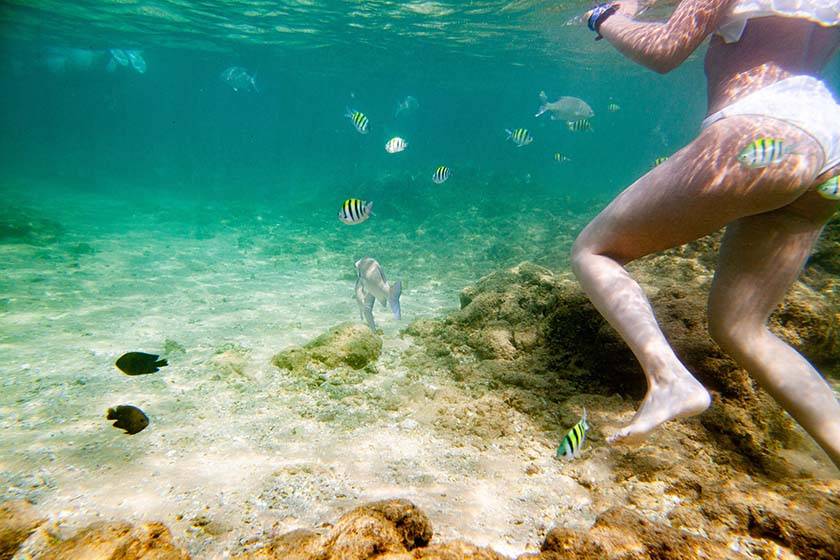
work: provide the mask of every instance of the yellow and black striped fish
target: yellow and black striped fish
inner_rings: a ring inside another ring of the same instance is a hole
[[[620,110],[620,106],[617,104],[613,102],[612,102],[608,104],[608,111],[612,112],[616,112]]]
[[[772,164],[780,163],[785,157],[793,152],[793,148],[787,145],[784,140],[777,138],[773,138],[761,137],[752,142],[745,147],[738,156],[738,160],[744,165],[751,168],[762,168]]]
[[[669,156],[660,156],[662,157],[658,157],[654,160],[652,168],[660,165],[669,159]]]
[[[556,452],[557,459],[569,459],[578,457],[584,443],[587,431],[589,430],[589,426],[587,422],[587,415],[585,407],[580,421],[571,428],[561,441]]]
[[[531,143],[533,139],[528,130],[524,128],[518,128],[512,131],[506,128],[507,138],[508,139],[512,140],[517,147],[521,147]]]
[[[820,185],[817,188],[818,193],[824,198],[831,200],[840,200],[840,176],[835,176]]]
[[[347,107],[345,115],[348,118],[350,118],[354,126],[359,133],[363,134],[367,134],[368,130],[369,122],[368,117],[361,112],[356,110],[352,110]]]
[[[581,120],[571,121],[567,122],[567,126],[569,130],[574,132],[587,131],[592,131],[593,129],[591,123],[588,119],[579,119]]]
[[[555,152],[553,157],[555,161],[562,163],[562,162],[571,161],[570,158],[563,154],[559,152]]]
[[[450,176],[450,171],[448,167],[444,165],[439,165],[436,169],[432,177],[433,183],[440,184],[446,181]]]
[[[349,225],[353,225],[361,223],[365,221],[371,216],[373,203],[354,198],[351,198],[344,201],[341,209],[338,214],[339,219],[344,223]]]

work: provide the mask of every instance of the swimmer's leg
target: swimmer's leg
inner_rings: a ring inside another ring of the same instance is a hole
[[[645,255],[683,244],[713,232],[741,217],[770,211],[790,204],[808,188],[822,163],[822,152],[812,138],[799,129],[773,119],[733,117],[721,121],[704,130],[696,140],[627,188],[585,228],[576,241],[572,253],[572,267],[582,286],[595,306],[624,339],[639,361],[647,378],[648,390],[639,410],[629,424],[611,437],[610,441],[638,442],[666,420],[700,413],[709,406],[709,394],[692,376],[674,353],[657,324],[653,311],[643,291],[624,269],[622,265]],[[760,136],[779,137],[797,146],[797,154],[776,165],[758,170],[745,168],[735,158],[742,148]]]
[[[709,330],[713,338],[774,397],[819,444],[840,469],[840,405],[828,384],[803,356],[768,330],[766,320],[783,298],[788,287],[795,281],[829,214],[813,213],[805,214],[785,208],[772,212],[740,219],[728,226],[721,250],[718,266],[709,299]],[[823,208],[834,209],[825,201],[816,201]]]

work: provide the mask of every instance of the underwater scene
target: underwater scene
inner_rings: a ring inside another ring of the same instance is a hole
[[[640,446],[609,445],[606,437],[629,421],[645,394],[645,376],[627,346],[589,302],[570,269],[570,247],[584,226],[621,191],[695,138],[707,110],[702,51],[666,76],[636,66],[590,32],[580,18],[591,2],[478,1],[12,0],[0,4],[0,503],[0,558],[294,558],[299,559],[840,558],[840,476],[830,460],[793,419],[709,338],[704,312],[721,233],[628,265],[643,286],[676,353],[712,394],[712,406],[700,416],[666,423]],[[840,396],[840,220],[830,221],[802,275],[771,319],[771,329],[812,361]],[[822,77],[837,97],[840,61],[835,55]],[[647,11],[650,20],[668,18],[673,2]]]

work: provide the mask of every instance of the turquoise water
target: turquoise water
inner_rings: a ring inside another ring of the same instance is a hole
[[[667,77],[637,69],[571,20],[586,3],[496,2],[187,2],[5,2],[0,9],[0,123],[0,270],[1,498],[30,497],[66,525],[100,517],[165,520],[182,544],[211,558],[279,521],[282,528],[316,524],[359,500],[405,494],[427,508],[444,531],[513,553],[534,546],[548,525],[586,526],[593,516],[551,459],[540,459],[544,474],[522,481],[523,465],[546,454],[528,443],[521,459],[445,442],[422,427],[433,396],[446,389],[446,380],[412,378],[400,357],[413,344],[398,332],[411,321],[457,309],[459,290],[489,272],[529,259],[562,273],[574,234],[618,191],[692,138],[706,107],[700,54]],[[378,311],[385,347],[378,374],[353,405],[293,384],[269,364],[274,352],[309,340],[339,322],[360,320],[353,296],[354,262],[365,255],[378,259],[389,277],[403,280],[401,323]],[[536,117],[539,91],[582,98],[594,109],[593,132],[570,133],[562,122]],[[166,354],[171,365],[156,376],[129,379],[112,367],[117,356],[132,349]],[[151,415],[151,429],[130,438],[107,426],[104,410],[121,402],[135,404]],[[375,201],[374,216],[361,225],[346,226],[335,217],[348,196]],[[233,91],[219,75],[234,64],[256,74],[257,92]],[[223,521],[222,540],[197,534],[187,521],[201,512]],[[109,71],[110,49],[141,50],[146,72],[118,64]],[[528,127],[535,142],[520,149],[505,139],[505,128]],[[343,113],[348,106],[370,117],[370,133],[361,136]],[[383,144],[396,134],[410,143],[403,153],[386,154]],[[396,105],[409,94],[420,102],[416,110],[395,116]],[[436,186],[431,173],[443,163],[453,171],[449,181]],[[835,88],[840,81],[836,60],[826,75]],[[514,511],[527,517],[526,528],[513,524]],[[572,159],[558,164],[555,151]]]

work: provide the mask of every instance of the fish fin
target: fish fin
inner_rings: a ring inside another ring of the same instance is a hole
[[[507,135],[507,139],[509,139],[512,137],[513,133],[514,132],[509,129],[505,129],[505,131]]]
[[[375,297],[371,294],[367,294],[364,301],[362,315],[368,326],[372,332],[376,333],[376,325],[374,320],[372,311],[375,301]]]
[[[156,361],[153,365],[156,367],[161,367],[168,366],[168,362],[167,359],[163,359]]]
[[[388,304],[393,314],[395,319],[400,320],[401,316],[400,298],[401,294],[401,280],[399,280],[389,287]]]
[[[352,119],[354,111],[349,107],[345,107],[345,112],[344,116]]]
[[[360,316],[364,321],[365,317],[365,304],[366,294],[364,290],[360,276],[357,276],[357,279],[354,290],[355,298],[359,307],[360,312]]]
[[[540,91],[539,93],[539,97],[541,101],[545,104],[546,103],[548,99],[546,94],[544,91]]]
[[[547,106],[545,105],[541,105],[538,110],[538,112],[533,116],[538,117],[545,113],[547,109]]]

